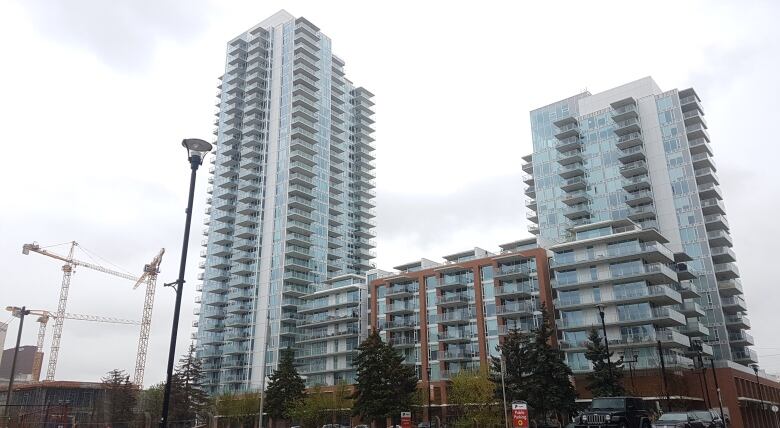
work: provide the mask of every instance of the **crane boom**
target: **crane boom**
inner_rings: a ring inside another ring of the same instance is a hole
[[[153,308],[154,296],[159,268],[165,249],[161,249],[149,264],[145,265],[143,273],[140,277],[110,269],[96,264],[78,260],[73,257],[74,248],[79,244],[72,240],[68,256],[63,256],[52,252],[43,248],[35,242],[23,245],[22,253],[26,255],[33,252],[58,260],[65,262],[63,269],[63,280],[60,292],[60,301],[56,315],[51,315],[55,320],[55,324],[46,380],[53,380],[56,367],[63,322],[67,317],[65,311],[71,276],[75,267],[79,266],[132,281],[135,289],[143,283],[146,284],[146,290],[142,318],[141,322],[121,322],[126,320],[113,319],[110,321],[106,320],[88,319],[92,321],[97,321],[119,323],[132,323],[141,326],[136,359],[134,382],[138,385],[142,385],[145,367]]]

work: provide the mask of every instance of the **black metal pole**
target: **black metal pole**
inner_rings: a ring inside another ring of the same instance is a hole
[[[611,381],[615,383],[615,378],[613,373],[608,342],[608,340],[605,322],[605,314],[599,306],[599,312],[601,320],[604,338],[605,347],[606,353],[606,360]],[[613,384],[612,387],[611,395],[615,395],[615,389]]]
[[[14,383],[15,371],[17,359],[23,327],[24,317],[30,312],[26,310],[26,306],[24,306],[18,311],[20,322],[18,330],[16,343],[13,354],[11,368],[4,412],[3,411],[4,416],[9,416],[9,409],[12,392],[13,385]]]
[[[720,416],[721,420],[725,423],[723,408],[720,390],[716,371],[714,363],[714,359],[710,358],[711,367],[712,369],[715,386],[719,404]]]
[[[759,413],[759,418],[763,420],[763,414],[765,407],[762,388],[761,387],[760,378],[758,374],[758,366],[754,364],[752,367],[754,371],[756,378],[757,383],[759,392],[759,396],[761,404],[760,410]]]
[[[191,174],[188,201],[186,212],[186,217],[179,272],[179,276],[176,282],[176,296],[169,352],[167,367],[166,380],[160,424],[161,428],[167,428],[168,414],[169,410],[172,378],[175,356],[175,352],[179,319],[185,272],[193,205],[196,177],[197,170],[201,163],[202,159],[197,153],[190,156]]]
[[[657,342],[658,351],[660,359],[662,374],[663,384],[665,392],[666,399],[667,405],[667,411],[671,412],[671,406],[670,395],[668,387],[666,372],[665,362],[662,350],[662,343],[659,339]]]

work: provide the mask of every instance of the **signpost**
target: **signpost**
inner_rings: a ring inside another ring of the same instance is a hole
[[[512,424],[513,428],[529,428],[528,411],[527,403],[522,401],[518,402],[512,402],[512,414],[513,422]]]
[[[401,427],[404,428],[411,428],[411,412],[401,412]]]

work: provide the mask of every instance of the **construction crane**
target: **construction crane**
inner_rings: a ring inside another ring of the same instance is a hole
[[[78,243],[72,240],[67,256],[62,256],[45,249],[36,243],[24,244],[22,253],[26,255],[33,252],[66,262],[62,268],[63,274],[57,311],[54,315],[55,323],[47,370],[46,380],[50,381],[54,379],[64,320],[71,277],[76,266],[85,267],[89,269],[126,279],[134,282],[133,290],[143,283],[146,283],[146,291],[135,365],[134,382],[138,385],[143,385],[143,381],[153,308],[155,288],[160,265],[164,252],[164,248],[145,266],[141,277],[136,277],[130,274],[109,269],[99,265],[75,259],[73,255]]]
[[[33,371],[33,379],[40,380],[40,371],[42,367],[42,359],[45,334],[47,325],[50,318],[55,318],[55,314],[45,310],[29,310],[30,315],[38,315],[37,321],[40,325],[39,326],[37,341],[37,350],[34,358]],[[133,320],[128,320],[109,317],[98,316],[66,313],[63,318],[68,319],[109,323],[131,325],[140,325],[141,322]]]

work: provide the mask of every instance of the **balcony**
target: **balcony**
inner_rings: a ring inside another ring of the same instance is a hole
[[[681,305],[679,305],[678,310],[684,315],[688,318],[694,318],[701,317],[705,316],[705,312],[699,304],[695,302],[686,302]]]
[[[570,192],[564,196],[562,202],[570,206],[584,203],[588,201],[589,199],[587,192],[583,190],[578,191]]]
[[[540,232],[539,226],[534,224],[529,224],[527,227],[528,232],[534,235],[538,235]]]
[[[494,268],[494,279],[502,281],[506,281],[523,278],[524,279],[530,278],[530,275],[536,271],[530,268],[528,264],[515,264],[513,265],[500,265]]]
[[[554,136],[559,140],[563,140],[569,138],[573,136],[579,136],[579,126],[577,120],[573,117],[569,117],[557,121],[552,124],[558,128],[558,132]]]
[[[724,313],[731,314],[746,312],[747,308],[745,300],[741,296],[738,295],[730,297],[725,297],[721,298],[721,303]]]
[[[539,224],[538,223],[538,214],[534,211],[530,211],[526,212],[526,219],[530,222]]]
[[[640,175],[624,178],[622,180],[622,185],[624,190],[628,192],[632,192],[644,189],[649,189],[651,186],[649,176],[645,174],[646,175]]]
[[[691,139],[689,137],[689,145],[690,151],[692,155],[707,154],[710,156],[713,156],[713,152],[710,144],[708,139],[703,138]]]
[[[681,295],[685,299],[694,299],[702,297],[697,288],[693,283],[689,282],[680,282],[678,289]]]
[[[753,337],[748,333],[744,331],[735,332],[729,333],[728,337],[729,341],[732,346],[751,346],[755,344]]]
[[[634,133],[638,133],[641,129],[639,120],[636,116],[635,118],[629,118],[619,122],[616,122],[615,125],[614,133],[620,136],[626,135]]]
[[[742,364],[753,364],[758,362],[758,354],[753,350],[749,348],[745,348],[741,349],[732,351],[732,356],[735,362]]]
[[[577,298],[569,298],[565,299],[559,298],[555,300],[555,307],[561,309],[593,308],[596,304],[618,304],[651,303],[658,305],[682,304],[683,299],[679,293],[667,285],[652,285],[642,289],[625,292],[602,294],[600,300],[594,299],[592,294],[584,294]]]
[[[458,310],[452,311],[446,311],[438,315],[438,323],[444,325],[456,325],[469,324],[471,320],[476,319],[476,311],[473,311],[462,309]]]
[[[471,349],[449,349],[439,354],[439,360],[444,361],[459,361],[470,360],[474,358],[478,358],[480,354],[476,351]]]
[[[324,313],[312,314],[314,315],[299,316],[298,325],[299,327],[308,328],[319,327],[335,323],[354,321],[358,321],[359,319],[357,312],[353,311],[354,312],[339,314]]]
[[[451,329],[447,328],[444,332],[439,333],[438,337],[438,341],[442,343],[469,343],[473,337],[475,340],[478,336],[478,335],[464,329]]]
[[[387,322],[385,326],[385,331],[406,331],[413,330],[421,328],[420,327],[419,321],[411,319],[398,319],[396,320],[392,320]]]
[[[386,298],[398,298],[409,297],[419,292],[419,288],[417,284],[396,284],[392,286],[387,288],[385,295]]]
[[[452,290],[466,287],[473,282],[473,278],[471,275],[467,275],[447,275],[443,277],[437,285],[437,288],[444,290]]]
[[[708,237],[710,234],[710,232],[723,231],[728,231],[730,227],[728,221],[724,215],[715,214],[717,215],[710,215],[704,217],[705,227],[708,232]],[[729,242],[731,242],[730,237],[729,238]]]
[[[459,292],[454,293],[448,293],[437,296],[436,301],[436,305],[447,308],[452,307],[457,307],[468,306],[469,302],[473,300],[467,293]]]
[[[404,348],[413,347],[418,344],[420,344],[420,340],[414,337],[402,336],[398,336],[394,335],[388,342],[394,347],[399,348]]]
[[[642,205],[630,207],[628,213],[628,218],[632,220],[637,222],[656,217],[656,212],[655,208],[653,204],[648,204],[646,205]]]
[[[566,192],[571,192],[579,190],[584,190],[587,186],[587,181],[583,177],[579,176],[564,181],[560,188]]]
[[[617,108],[613,108],[612,113],[612,119],[616,122],[620,122],[629,119],[638,117],[638,113],[636,104],[627,104]]]
[[[524,281],[522,282],[502,282],[501,285],[495,287],[495,295],[498,297],[530,297],[539,292],[538,286],[532,285],[531,281]]]
[[[727,315],[725,318],[725,326],[730,329],[745,330],[751,328],[750,321],[746,316],[739,314],[733,315]]]
[[[642,145],[643,141],[641,133],[637,132],[633,132],[625,135],[620,135],[617,140],[616,145],[619,149],[624,150],[636,146]]]
[[[720,264],[715,264],[714,269],[716,277],[719,281],[734,279],[738,278],[740,276],[739,271],[735,263],[724,263]]]
[[[682,333],[692,337],[704,337],[709,336],[710,332],[709,328],[697,320],[687,320],[687,324],[680,329]]]
[[[683,112],[687,112],[695,109],[699,111],[703,111],[699,99],[697,95],[693,94],[685,97],[680,97],[680,105]]]
[[[712,259],[714,263],[719,264],[731,262],[736,262],[736,257],[735,252],[729,247],[723,246],[725,247],[712,247],[711,250]]]
[[[643,160],[639,160],[626,164],[622,165],[619,169],[622,176],[625,177],[631,177],[639,175],[647,174],[648,170],[646,162]]]
[[[387,314],[392,314],[396,315],[403,314],[411,314],[419,310],[419,303],[415,300],[411,300],[409,301],[396,301],[391,304],[387,304],[385,312]]]
[[[507,318],[516,318],[527,317],[533,315],[534,311],[538,310],[536,303],[531,300],[524,301],[508,302],[501,305],[496,305],[496,315]]]
[[[557,141],[555,145],[556,149],[560,152],[565,152],[581,148],[581,141],[579,135],[574,135]]]
[[[684,315],[670,308],[653,308],[647,312],[628,313],[617,316],[615,314],[607,315],[604,320],[605,324],[610,325],[629,326],[646,324],[650,323],[658,327],[670,327],[686,325],[686,319]],[[595,326],[600,325],[601,321],[598,315],[590,318],[585,317],[573,320],[560,319],[556,320],[557,327],[562,330],[587,330]]]
[[[703,200],[708,199],[715,199],[722,200],[723,196],[720,187],[715,183],[706,183],[698,186],[699,197]]]
[[[697,139],[702,138],[709,142],[710,138],[707,131],[707,127],[702,123],[698,123],[686,126],[686,130],[687,136],[689,141]]]
[[[648,189],[644,190],[640,190],[635,192],[628,193],[625,198],[625,203],[631,207],[635,207],[641,205],[645,205],[649,204],[653,202],[653,192]]]
[[[721,215],[725,215],[725,206],[723,202],[714,198],[712,199],[701,200],[702,211],[705,216],[718,214]]]
[[[646,160],[645,148],[641,145],[637,146],[631,147],[621,151],[619,158],[620,163],[627,164],[640,160]]]
[[[527,186],[525,190],[525,195],[530,197],[533,198],[534,198],[536,194],[535,190],[535,186]]]
[[[677,273],[664,263],[650,263],[642,265],[642,267],[624,271],[610,271],[608,274],[596,279],[586,278],[566,278],[565,282],[558,278],[551,280],[551,285],[557,289],[574,289],[586,286],[594,286],[613,282],[618,280],[621,282],[639,281],[643,280],[651,284],[665,284],[674,283],[678,281]]]
[[[557,159],[558,163],[564,166],[576,163],[582,163],[583,161],[582,151],[578,149],[574,149],[576,150],[571,150],[566,152],[562,152],[558,154]]]
[[[584,166],[583,166],[582,162],[577,162],[579,163],[574,163],[565,165],[558,169],[559,176],[565,179],[569,179],[578,176],[583,176],[585,172]]]
[[[719,179],[716,173],[715,173],[714,169],[710,168],[702,168],[701,169],[697,169],[694,173],[696,180],[697,184],[701,185],[709,183],[719,184]]]
[[[582,218],[589,217],[590,215],[590,208],[588,204],[578,204],[565,208],[563,212],[564,216],[571,220],[574,220]]]
[[[729,279],[731,280],[718,281],[718,290],[720,295],[724,297],[728,297],[743,294],[743,290],[740,279]]]

